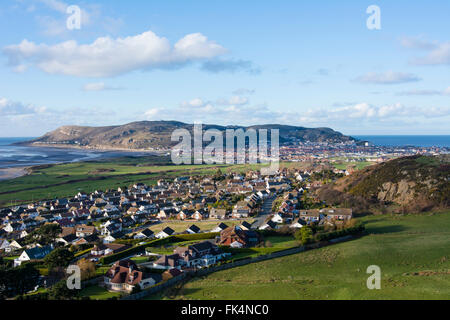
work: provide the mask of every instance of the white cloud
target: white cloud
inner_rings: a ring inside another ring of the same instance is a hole
[[[450,42],[444,42],[440,43],[436,41],[430,41],[424,40],[419,37],[414,38],[406,38],[402,39],[401,44],[404,48],[417,49],[424,50],[428,52],[425,56],[418,58],[411,59],[411,63],[417,65],[450,65]]]
[[[253,89],[239,88],[241,89],[238,89],[234,91],[233,92],[234,95],[251,95],[255,93],[255,90]]]
[[[5,98],[0,98],[0,115],[3,116],[13,116],[28,115],[39,114],[43,113],[47,111],[47,107],[39,107],[31,105],[26,105],[19,102],[17,102],[11,101]]]
[[[221,99],[217,100],[216,104],[220,105],[231,106],[238,106],[245,105],[249,103],[249,99],[248,98],[236,95],[237,96],[232,96],[231,98],[227,99]]]
[[[391,121],[394,128],[404,126],[414,119],[424,124],[428,118],[432,121],[442,120],[450,117],[450,108],[426,107],[411,107],[398,103],[377,106],[366,102],[345,104],[336,104],[328,108],[312,108],[302,112],[283,112],[270,109],[265,105],[222,105],[218,103],[206,102],[200,99],[195,99],[187,103],[183,103],[177,108],[153,108],[144,113],[144,120],[176,120],[191,123],[195,121],[225,125],[249,125],[271,123],[278,123],[309,127],[325,126],[335,128],[345,126],[346,128],[360,126],[365,123],[377,127]]]
[[[111,86],[107,85],[103,82],[98,82],[96,83],[89,83],[84,85],[83,88],[84,91],[103,91],[116,90],[120,90],[123,88],[119,87]]]
[[[419,89],[415,89],[406,91],[398,92],[397,95],[410,96],[418,95],[419,96],[435,96],[435,95],[439,96],[446,95],[450,95],[450,87],[444,90],[435,90]]]
[[[168,39],[158,36],[150,30],[139,35],[113,39],[109,37],[100,37],[90,44],[79,44],[75,41],[67,41],[55,45],[37,44],[24,39],[20,44],[7,46],[2,51],[8,56],[10,65],[17,66],[25,61],[35,65],[44,72],[51,74],[59,74],[83,77],[111,77],[138,70],[146,70],[160,68],[172,68],[179,67],[192,62],[205,60],[227,53],[226,49],[212,41],[208,40],[204,35],[198,33],[187,35],[181,39],[172,47]]]
[[[367,84],[395,84],[420,81],[421,79],[414,74],[398,72],[389,71],[382,73],[370,72],[358,77],[354,81]]]

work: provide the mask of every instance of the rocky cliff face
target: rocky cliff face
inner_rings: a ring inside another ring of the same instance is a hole
[[[342,202],[346,201],[355,204],[364,203],[365,207],[376,206],[401,206],[406,208],[410,211],[417,211],[435,208],[450,208],[450,156],[444,155],[431,157],[423,156],[404,157],[366,168],[325,187],[318,191],[321,198],[326,201]]]

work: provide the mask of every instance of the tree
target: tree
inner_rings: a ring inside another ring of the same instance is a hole
[[[40,227],[39,229],[35,230],[28,235],[25,239],[25,243],[32,243],[36,241],[36,239],[38,240],[41,245],[46,245],[54,242],[57,237],[62,231],[61,227],[57,224],[52,223],[50,224],[46,224]]]
[[[22,295],[32,290],[37,286],[39,279],[39,272],[31,263],[25,263],[20,266],[15,268],[9,268],[6,266],[0,266],[0,298],[5,298],[12,297],[18,295]]]
[[[74,259],[74,254],[67,249],[65,248],[57,248],[51,252],[44,258],[44,262],[48,267],[50,269],[61,267],[63,268],[68,266],[70,262]]]
[[[295,233],[295,238],[300,241],[303,245],[310,243],[313,237],[313,232],[311,228],[307,226],[304,226]]]
[[[67,286],[66,280],[61,280],[49,289],[48,294],[49,299],[52,300],[69,300],[76,299],[78,296],[78,291],[73,289],[69,289]]]
[[[77,264],[80,268],[82,280],[88,279],[94,277],[96,274],[95,263],[87,259],[83,258],[84,259],[79,260]]]

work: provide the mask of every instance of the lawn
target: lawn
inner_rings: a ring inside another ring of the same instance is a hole
[[[89,297],[93,300],[105,300],[109,298],[115,297],[119,297],[121,293],[114,292],[110,292],[103,288],[99,286],[90,286],[80,290],[82,291],[78,294],[82,297]]]
[[[441,213],[400,216],[371,216],[360,218],[366,225],[368,235],[355,240],[297,254],[248,265],[219,272],[188,282],[178,293],[177,299],[344,299],[450,299],[450,212]],[[369,290],[365,284],[370,275],[365,272],[370,265],[378,265],[381,269],[381,290]],[[154,298],[167,298],[163,292]]]
[[[358,170],[360,170],[368,166],[375,164],[374,162],[369,162],[365,161],[363,162],[351,162],[333,163],[333,165],[334,167],[339,170],[346,170],[346,169],[354,166]]]

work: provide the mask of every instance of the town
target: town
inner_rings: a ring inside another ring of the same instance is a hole
[[[65,277],[63,268],[75,263],[81,267],[84,280],[94,278],[94,283],[105,291],[126,294],[136,293],[190,273],[224,263],[298,247],[313,242],[313,232],[318,240],[329,238],[332,231],[349,229],[349,233],[360,231],[353,222],[352,208],[332,208],[315,198],[310,191],[322,185],[321,166],[309,171],[293,168],[284,168],[270,176],[263,176],[257,171],[223,173],[219,168],[214,175],[177,177],[172,180],[160,179],[154,186],[138,183],[115,190],[97,191],[90,193],[79,192],[71,198],[61,198],[0,209],[2,228],[0,232],[0,248],[3,262],[8,263],[12,271],[34,265],[39,272],[33,286],[19,290],[11,290],[10,295],[22,295],[50,290]],[[348,174],[345,169],[331,171],[332,180]],[[252,252],[245,254],[245,248],[254,248]]]

